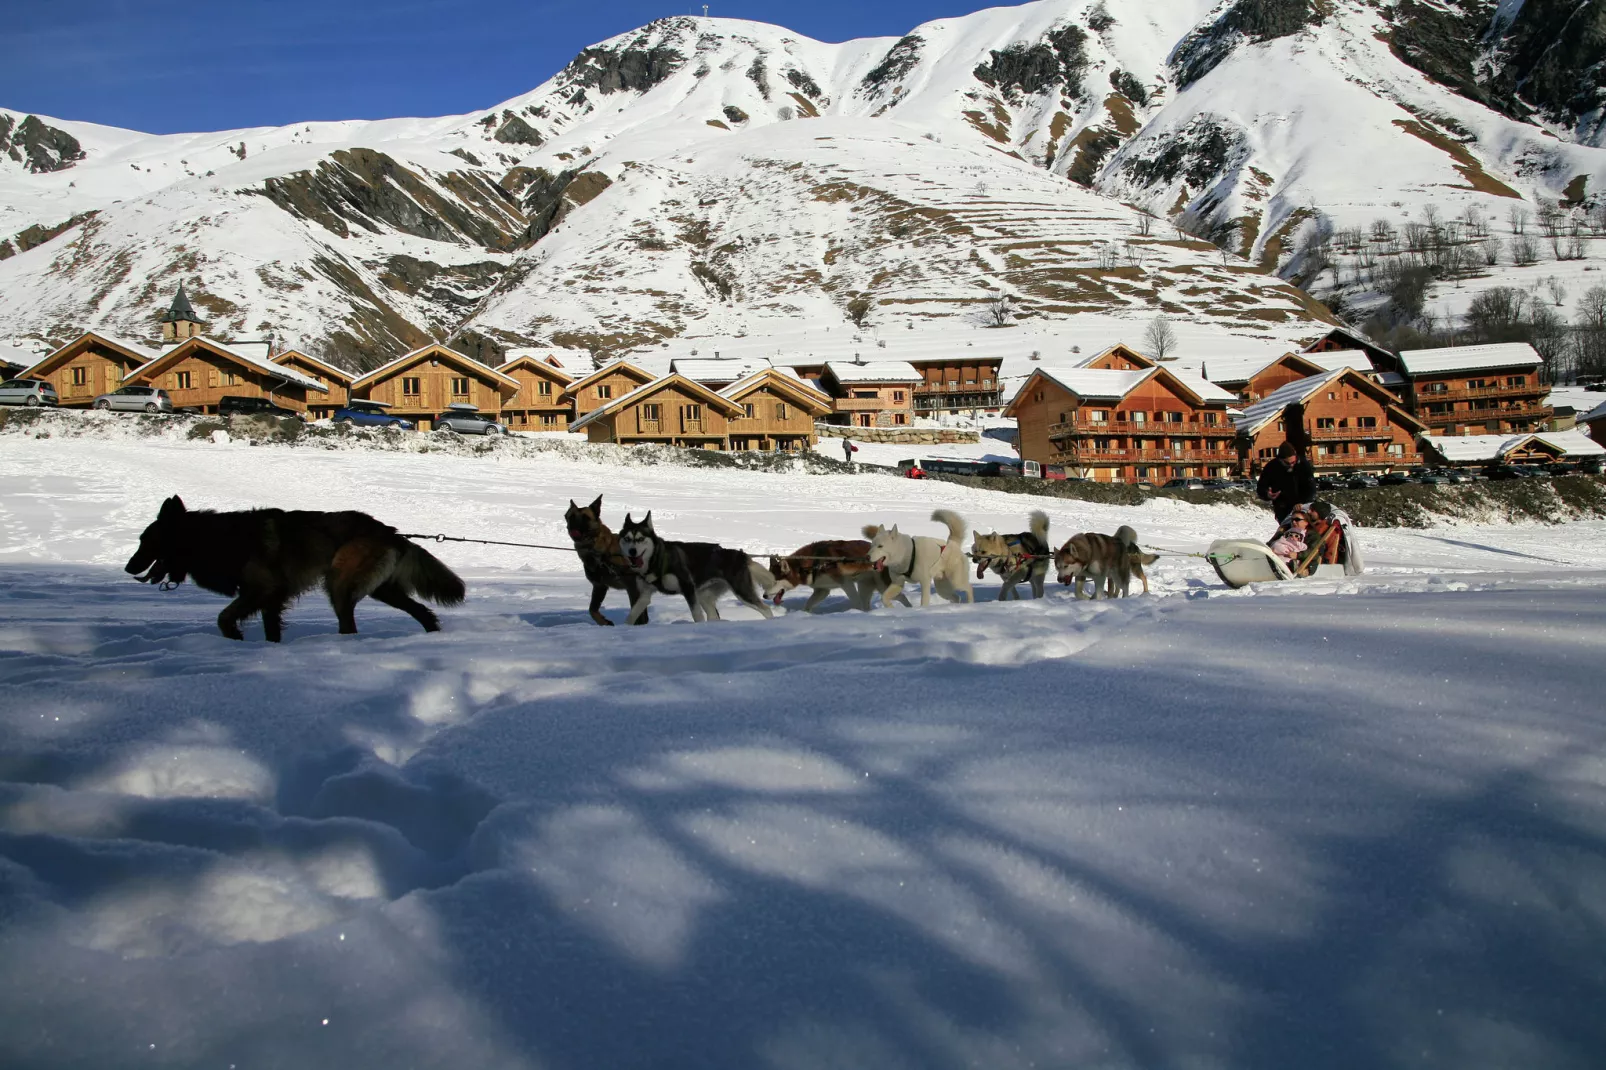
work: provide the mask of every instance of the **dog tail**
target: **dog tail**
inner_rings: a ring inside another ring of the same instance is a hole
[[[862,533],[865,538],[873,540],[882,528],[878,525],[872,524],[867,524],[862,529]]]
[[[1129,557],[1143,565],[1151,565],[1155,563],[1159,560],[1159,555],[1154,553],[1147,553],[1134,549],[1128,551]]]
[[[393,573],[395,580],[412,594],[438,605],[454,606],[463,602],[466,595],[465,585],[459,577],[428,551],[409,540],[402,539],[399,559]]]
[[[1129,553],[1137,549],[1138,536],[1134,529],[1127,525],[1123,525],[1116,530],[1113,536],[1125,549]]]
[[[1050,522],[1048,516],[1042,510],[1035,510],[1030,513],[1030,531],[1043,546],[1047,546]]]
[[[937,509],[931,516],[932,521],[944,524],[949,529],[949,541],[954,544],[962,543],[967,530],[967,522],[957,514],[949,510],[943,509]]]

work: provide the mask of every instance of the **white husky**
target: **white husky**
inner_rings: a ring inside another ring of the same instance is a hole
[[[873,525],[864,528],[864,535],[871,540],[870,562],[884,580],[882,604],[888,605],[888,592],[901,590],[903,585],[912,580],[920,585],[922,607],[929,607],[932,588],[947,601],[957,601],[957,595],[961,590],[969,603],[975,601],[963,544],[967,526],[965,519],[948,510],[938,509],[932,515],[932,520],[947,526],[949,533],[947,540],[901,534],[895,525],[889,529]]]

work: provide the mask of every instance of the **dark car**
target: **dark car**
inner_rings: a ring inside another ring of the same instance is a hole
[[[1385,486],[1395,486],[1408,484],[1414,481],[1411,473],[1400,471],[1391,471],[1378,478],[1378,485]]]
[[[481,413],[474,409],[452,407],[433,420],[434,430],[460,434],[498,435],[506,433],[505,429],[495,421],[494,417]]]
[[[1606,459],[1595,457],[1578,462],[1577,469],[1580,474],[1599,475],[1606,471]]]
[[[1379,487],[1379,480],[1374,476],[1364,473],[1357,473],[1347,479],[1346,486],[1350,489],[1365,489]]]
[[[223,416],[248,415],[266,415],[281,417],[303,418],[301,413],[275,404],[271,399],[260,397],[225,395],[218,399],[218,415]]]
[[[1347,485],[1347,478],[1336,475],[1321,475],[1316,477],[1314,486],[1319,490],[1327,490],[1344,489]]]
[[[1409,476],[1417,482],[1426,485],[1441,485],[1452,481],[1451,476],[1439,470],[1431,469],[1418,469],[1412,471]]]
[[[1525,477],[1530,478],[1547,478],[1550,474],[1546,468],[1539,465],[1527,464],[1513,466],[1522,471]]]
[[[1577,464],[1568,462],[1554,462],[1543,466],[1543,470],[1550,476],[1558,476],[1574,474],[1578,472],[1579,468]]]
[[[353,398],[347,405],[336,411],[332,417],[332,423],[343,426],[359,426],[392,427],[407,430],[413,429],[414,425],[411,421],[388,413],[389,403],[379,402]]]
[[[1528,474],[1524,468],[1508,464],[1492,464],[1485,467],[1482,471],[1482,475],[1490,481],[1495,481],[1526,478]]]
[[[1205,489],[1205,484],[1199,477],[1175,477],[1163,484],[1163,489],[1200,490]]]

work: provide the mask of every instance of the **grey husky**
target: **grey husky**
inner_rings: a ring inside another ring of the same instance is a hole
[[[715,600],[728,591],[769,619],[774,614],[757,593],[771,578],[768,570],[754,562],[745,552],[709,543],[668,541],[655,534],[650,510],[640,522],[627,515],[619,532],[619,548],[629,567],[645,581],[626,619],[632,625],[646,612],[654,591],[684,595],[694,621],[720,620]]]

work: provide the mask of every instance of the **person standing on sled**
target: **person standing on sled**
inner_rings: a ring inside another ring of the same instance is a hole
[[[1260,499],[1270,502],[1276,520],[1281,524],[1298,505],[1310,503],[1315,499],[1315,481],[1313,468],[1309,461],[1300,456],[1293,443],[1285,441],[1279,448],[1277,457],[1267,464],[1257,481],[1256,493]]]

